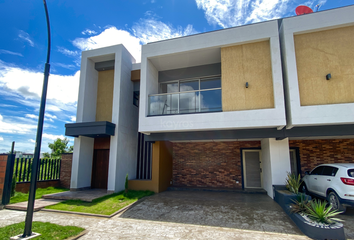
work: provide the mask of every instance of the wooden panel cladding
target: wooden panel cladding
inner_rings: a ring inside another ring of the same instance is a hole
[[[108,70],[106,71],[102,71],[98,72],[98,77],[97,96],[96,117],[96,121],[107,121],[112,122],[112,114],[113,98],[114,76],[114,70]]]
[[[109,157],[109,150],[107,149],[101,150],[103,149],[95,149],[93,155],[92,175],[91,182],[91,188],[107,189],[108,177]]]
[[[346,27],[311,33],[296,35],[294,37],[300,97],[301,106],[316,105],[346,103],[354,103],[354,26]],[[326,80],[326,75],[330,73],[332,77],[330,80]]]
[[[265,41],[221,48],[222,90],[222,101],[223,111],[229,111],[246,110],[259,109],[274,108],[274,99],[272,73],[270,45],[269,40]],[[248,82],[248,88],[246,88],[246,82]]]
[[[98,137],[100,138],[95,138],[94,141],[94,149],[110,149],[110,138],[112,137]]]
[[[140,81],[140,68],[139,70],[135,70],[131,71],[131,81]]]

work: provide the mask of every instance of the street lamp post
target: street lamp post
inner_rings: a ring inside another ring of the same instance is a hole
[[[24,233],[22,237],[28,237],[32,235],[32,225],[34,206],[35,201],[36,185],[37,178],[39,166],[39,161],[41,145],[42,137],[43,125],[45,109],[47,91],[50,66],[49,62],[50,60],[50,52],[51,46],[50,29],[49,18],[46,0],[43,0],[46,15],[48,38],[48,46],[46,64],[45,62],[44,79],[42,93],[40,107],[38,123],[36,139],[35,147],[35,151],[33,160],[31,176],[31,181],[29,195],[25,225]]]

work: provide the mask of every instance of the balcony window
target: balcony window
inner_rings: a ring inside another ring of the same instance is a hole
[[[149,96],[149,116],[193,113],[222,111],[221,88],[221,79],[219,75],[218,77],[213,77],[197,79],[182,80],[165,83],[160,83],[160,94],[154,94]]]

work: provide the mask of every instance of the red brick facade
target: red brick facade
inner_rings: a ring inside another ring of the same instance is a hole
[[[316,166],[320,164],[329,163],[354,163],[354,139],[328,139],[324,140],[290,140],[289,143],[290,147],[298,147],[299,149],[301,168],[302,173],[312,170]]]
[[[68,153],[66,154],[62,154],[61,162],[60,175],[60,183],[61,187],[68,188],[69,190],[70,186],[71,178],[72,158],[72,153]]]
[[[260,141],[235,142],[203,142],[173,143],[173,186],[190,187],[231,188],[242,188],[241,152],[240,151],[241,148],[260,148]],[[239,180],[239,184],[235,182]]]
[[[8,155],[6,154],[1,154],[0,157],[0,205],[2,201],[2,200],[4,185],[5,180],[5,176],[7,161]]]

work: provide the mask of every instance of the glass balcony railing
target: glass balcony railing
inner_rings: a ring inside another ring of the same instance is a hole
[[[205,112],[215,112],[222,111],[221,89],[213,89],[209,90],[202,90],[183,92],[171,93],[155,94],[149,96],[149,116],[163,115],[180,114],[194,113]]]

